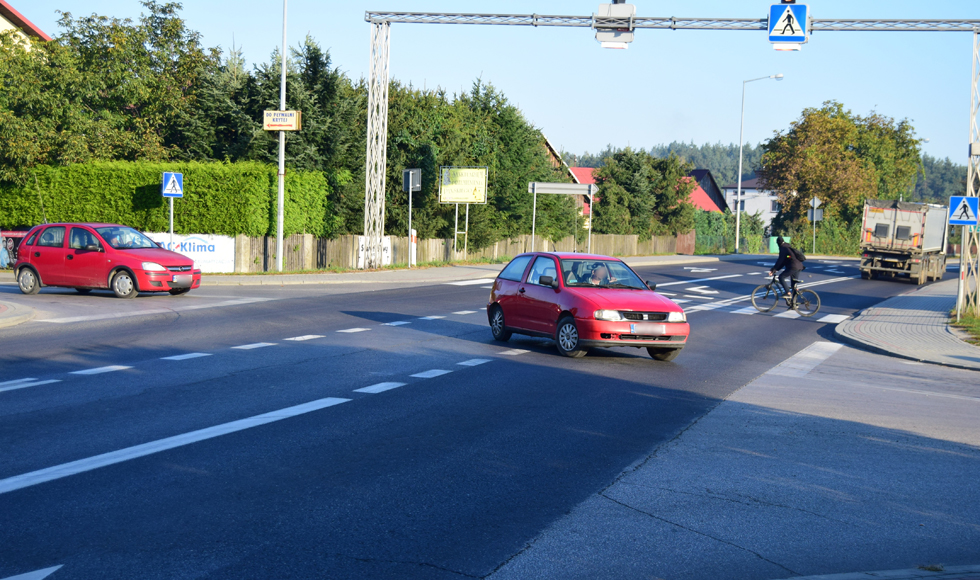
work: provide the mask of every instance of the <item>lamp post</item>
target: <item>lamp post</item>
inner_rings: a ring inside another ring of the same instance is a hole
[[[767,79],[773,79],[780,81],[784,78],[784,74],[779,74],[747,80],[743,81],[740,130],[739,147],[739,161],[737,178],[736,213],[736,228],[735,253],[739,253],[740,249],[740,215],[741,211],[742,171],[743,138],[744,128],[744,114],[745,92],[745,85],[750,82]]]

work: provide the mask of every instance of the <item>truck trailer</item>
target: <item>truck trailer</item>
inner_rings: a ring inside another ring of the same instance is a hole
[[[861,247],[862,255],[860,267],[862,278],[869,279],[884,276],[906,275],[920,285],[928,281],[941,279],[946,271],[946,257],[945,248],[948,213],[948,208],[940,205],[889,200],[866,200],[864,209]]]

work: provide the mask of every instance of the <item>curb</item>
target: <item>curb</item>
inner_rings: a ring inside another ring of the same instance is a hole
[[[956,566],[947,567],[940,571],[931,571],[920,568],[897,570],[820,575],[802,576],[796,576],[784,580],[869,580],[873,579],[908,580],[923,578],[969,580],[980,579],[980,565]]]
[[[21,306],[12,303],[0,302],[0,328],[4,328],[14,326],[28,321],[34,318],[36,311],[32,308]]]

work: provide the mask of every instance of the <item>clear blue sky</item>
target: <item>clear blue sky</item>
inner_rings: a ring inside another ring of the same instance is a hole
[[[442,86],[452,92],[467,90],[478,76],[500,88],[557,147],[578,153],[601,150],[606,145],[644,147],[674,141],[737,143],[742,80],[783,72],[785,81],[760,81],[748,84],[745,141],[759,143],[797,118],[802,110],[834,98],[859,115],[875,110],[890,117],[911,119],[919,137],[930,139],[923,151],[964,165],[968,138],[972,37],[971,33],[816,32],[800,53],[775,53],[763,32],[639,30],[629,50],[600,49],[590,29],[397,24],[392,27],[391,75],[400,81],[428,87]],[[482,12],[590,15],[597,10],[598,2],[579,0],[467,0],[371,0],[364,2],[329,0],[289,0],[289,39],[294,46],[308,33],[330,50],[334,63],[354,79],[366,75],[369,56],[369,26],[364,20],[364,11]],[[183,15],[191,28],[202,32],[206,46],[231,47],[233,37],[251,64],[266,60],[281,41],[281,0],[198,0],[184,3]],[[980,2],[973,0],[892,1],[810,0],[814,18],[943,18],[980,19]],[[13,6],[51,35],[58,34],[56,11],[137,18],[143,9],[136,0],[10,0]],[[635,0],[638,16],[728,17],[761,18],[768,14],[769,1],[711,0],[700,2],[676,0]]]

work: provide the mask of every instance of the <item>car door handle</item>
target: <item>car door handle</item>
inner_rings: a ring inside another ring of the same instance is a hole
[[[40,253],[38,252],[34,252],[34,257],[40,257]]]
[[[65,257],[69,260],[73,260],[73,255],[70,255],[70,254]]]
[[[525,289],[526,288],[522,287],[519,289],[519,293],[525,293]]]

